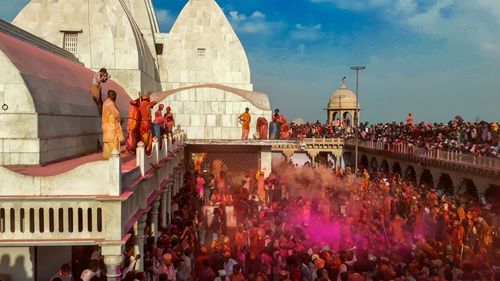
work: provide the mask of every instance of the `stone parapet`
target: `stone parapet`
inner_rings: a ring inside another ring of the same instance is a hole
[[[161,150],[156,140],[151,156],[145,156],[143,146],[137,149],[137,158],[130,160],[119,158],[116,149],[109,160],[100,160],[83,163],[68,171],[47,176],[31,175],[25,173],[32,172],[39,175],[40,170],[24,170],[25,175],[0,166],[0,177],[4,180],[0,186],[0,246],[13,245],[83,245],[108,243],[114,241],[122,241],[140,217],[149,212],[152,205],[156,206],[167,182],[173,181],[174,170],[180,168],[184,154],[184,133],[178,133],[171,137],[174,141],[164,138]],[[55,169],[49,166],[45,169]]]

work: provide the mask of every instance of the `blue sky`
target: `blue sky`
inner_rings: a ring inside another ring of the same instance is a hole
[[[367,65],[367,69],[360,75],[360,102],[364,111],[361,115],[362,119],[374,122],[393,120],[403,120],[408,112],[412,112],[417,120],[446,121],[459,114],[470,120],[479,117],[486,120],[500,120],[500,0],[254,0],[249,1],[233,0],[218,0],[220,5],[243,43],[250,61],[255,89],[266,93],[270,96],[272,107],[278,107],[291,118],[300,116],[307,120],[326,119],[325,107],[332,91],[338,88],[342,77],[347,75],[350,88],[354,88],[354,76],[349,66],[359,64]],[[187,0],[153,0],[162,30],[167,33]],[[10,21],[27,0],[0,0],[0,18]]]

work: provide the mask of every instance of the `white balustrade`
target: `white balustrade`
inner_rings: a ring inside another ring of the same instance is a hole
[[[426,150],[428,149],[418,148],[404,144],[399,144],[385,143],[381,141],[360,141],[359,146],[373,149],[386,150],[398,153],[411,154],[419,157],[436,159],[444,161],[461,163],[496,169],[500,168],[500,159],[498,158],[463,154],[462,151],[443,151],[438,149]],[[348,139],[344,142],[349,145],[354,145],[356,144],[354,139]]]
[[[8,185],[0,185],[0,244],[4,241],[24,240],[28,241],[41,240],[64,244],[75,240],[82,241],[86,240],[91,241],[111,239],[120,240],[133,223],[137,220],[137,215],[147,210],[152,196],[160,196],[162,183],[173,181],[174,168],[179,167],[183,156],[182,151],[173,155],[178,149],[182,149],[185,135],[180,133],[172,137],[176,138],[176,147],[173,147],[171,138],[163,137],[161,149],[158,140],[153,141],[151,156],[146,156],[144,144],[139,142],[136,152],[136,168],[125,172],[122,171],[122,161],[117,150],[113,151],[111,159],[85,163],[69,171],[49,177],[39,177],[22,175],[0,166],[0,176]],[[144,177],[148,172],[155,173],[154,177]],[[166,195],[163,202],[169,199]],[[162,210],[168,210],[167,205]]]
[[[41,239],[45,240],[52,239],[56,240],[65,239],[102,239],[104,235],[106,223],[106,219],[103,215],[103,203],[97,200],[87,199],[46,199],[40,200],[24,198],[20,199],[17,198],[8,200],[0,199],[0,240],[34,240]]]

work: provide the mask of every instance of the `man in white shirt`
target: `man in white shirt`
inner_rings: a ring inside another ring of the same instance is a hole
[[[227,274],[225,270],[220,270],[218,272],[218,276],[213,280],[215,281],[226,281]]]
[[[91,262],[88,269],[85,269],[82,273],[80,277],[82,280],[83,281],[89,281],[95,276],[100,276],[100,274],[99,265],[97,261],[91,261]]]
[[[63,264],[58,272],[51,277],[50,279],[51,281],[57,278],[58,278],[63,281],[72,281],[74,280],[72,276],[70,264]]]

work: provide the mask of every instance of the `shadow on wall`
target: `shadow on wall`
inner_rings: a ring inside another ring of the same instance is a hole
[[[28,273],[26,273],[24,256],[17,256],[13,265],[11,267],[11,255],[6,254],[0,257],[0,281],[7,281],[24,280],[28,280]]]

